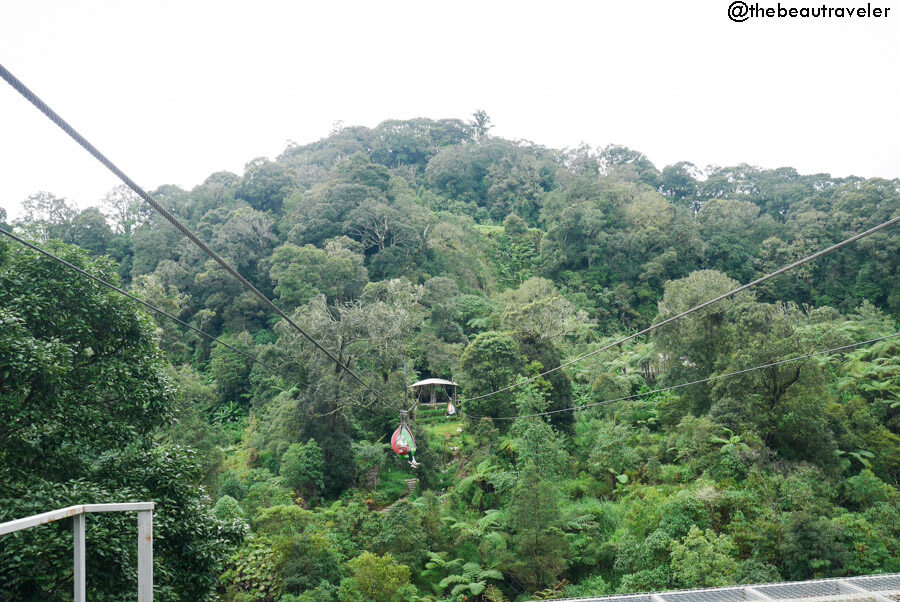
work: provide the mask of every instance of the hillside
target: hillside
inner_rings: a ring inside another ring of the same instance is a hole
[[[900,230],[887,229],[690,316],[548,374],[541,374],[900,214],[900,181],[799,174],[791,168],[655,166],[641,153],[621,146],[556,150],[490,136],[490,118],[479,112],[472,121],[418,119],[339,129],[321,141],[250,161],[241,175],[221,171],[190,191],[164,185],[152,194],[367,384],[362,387],[125,188],[114,189],[97,208],[80,211],[48,192],[28,197],[23,220],[5,226],[228,344],[214,343],[0,237],[0,410],[6,427],[0,426],[0,520],[28,513],[50,494],[59,504],[150,496],[159,502],[163,547],[158,551],[159,599],[294,602],[300,600],[512,600],[698,587],[900,571],[900,338],[894,338],[900,317]],[[0,551],[0,592],[65,600],[67,532],[18,539]],[[410,412],[420,468],[414,469],[387,446],[402,409],[415,405],[406,385],[431,376],[460,383],[461,415],[447,419],[441,407]],[[131,580],[127,537],[89,548],[97,563],[117,558],[105,586],[115,591]],[[876,339],[875,343],[780,364],[785,360]],[[670,387],[760,366],[766,368],[674,389]],[[50,562],[29,553],[53,549]],[[148,456],[152,477],[138,470]]]

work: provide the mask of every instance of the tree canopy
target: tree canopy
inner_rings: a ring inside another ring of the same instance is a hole
[[[165,184],[153,195],[375,391],[363,387],[121,186],[84,211],[47,191],[25,199],[23,217],[8,225],[24,236],[226,343],[213,343],[10,241],[0,243],[0,521],[76,502],[157,501],[156,592],[158,599],[280,602],[374,600],[526,600],[900,571],[900,338],[808,358],[801,356],[896,334],[900,315],[900,230],[887,229],[620,346],[609,344],[899,214],[900,180],[842,178],[746,165],[698,167],[685,161],[659,168],[639,151],[618,145],[556,149],[496,137],[488,114],[479,110],[469,119],[388,120],[373,128],[337,125],[327,137],[306,145],[291,143],[278,158],[254,158],[240,175],[220,171],[189,191]],[[4,540],[0,552],[0,598],[65,600],[71,583],[71,528],[59,523]],[[134,587],[133,524],[123,517],[99,517],[88,526],[88,565],[109,567],[89,581],[91,600],[123,599]],[[449,386],[434,391],[440,406],[418,405],[408,385],[430,377],[460,383],[454,413],[448,416]],[[418,469],[388,449],[402,409],[409,412]]]

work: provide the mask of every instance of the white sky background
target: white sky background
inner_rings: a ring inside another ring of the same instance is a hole
[[[529,140],[555,148],[619,143],[643,152],[660,168],[683,159],[701,166],[747,163],[769,168],[791,166],[803,173],[827,172],[837,176],[900,178],[900,0],[872,1],[872,5],[892,8],[887,19],[730,21],[725,13],[730,0],[555,1],[349,2],[158,0],[151,2],[48,1],[6,2],[0,13],[0,61],[147,190],[170,183],[189,189],[217,170],[242,171],[245,163],[256,156],[276,157],[289,139],[302,144],[327,136],[334,122],[372,127],[384,119],[468,117],[481,108],[493,118],[495,136]],[[0,204],[13,217],[20,216],[22,199],[44,189],[88,207],[119,182],[6,84],[0,81]],[[785,6],[821,6],[822,0],[781,0]],[[862,0],[824,0],[834,6],[866,6]],[[757,0],[762,6],[774,6],[777,0]]]

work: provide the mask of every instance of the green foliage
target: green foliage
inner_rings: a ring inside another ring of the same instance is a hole
[[[509,510],[508,526],[513,536],[513,554],[504,564],[506,569],[515,575],[532,591],[551,585],[558,579],[565,567],[566,544],[559,526],[559,494],[552,482],[543,479],[537,467],[532,462],[524,467]]]
[[[682,541],[674,544],[671,553],[671,567],[673,576],[682,588],[715,587],[734,584],[734,575],[738,564],[735,558],[735,548],[728,535],[718,535],[710,530],[701,531],[696,525],[692,525],[689,532]]]
[[[586,312],[578,310],[566,299],[559,294],[551,281],[541,278],[531,278],[522,283],[518,288],[508,290],[501,298],[505,308],[502,317],[502,327],[521,338],[538,340],[553,339],[573,334],[578,330],[589,328],[590,324]]]
[[[524,372],[524,366],[516,343],[508,334],[489,332],[477,336],[464,351],[460,359],[461,382],[470,397],[496,390],[512,383],[516,376]],[[515,415],[513,404],[513,395],[508,392],[495,395],[488,399],[469,402],[465,411],[477,416],[500,417],[510,417]]]
[[[289,243],[276,248],[268,260],[270,277],[276,285],[274,291],[278,295],[283,307],[290,309],[303,305],[318,294],[325,294],[329,301],[348,301],[359,296],[368,280],[368,273],[363,264],[363,255],[355,250],[355,243],[345,236],[326,241],[324,249],[319,249],[311,245],[299,246]]]
[[[410,573],[409,567],[399,563],[389,554],[379,556],[366,551],[359,556],[351,560],[347,564],[356,586],[365,599],[375,602],[390,602],[402,587],[409,583]]]
[[[124,188],[111,191],[100,210],[76,211],[69,202],[44,192],[29,198],[15,228],[35,240],[77,243],[86,253],[49,243],[53,251],[109,280],[121,275],[135,294],[308,383],[300,387],[161,318],[146,319],[135,307],[62,268],[0,241],[0,512],[9,519],[57,504],[140,499],[160,500],[156,567],[160,599],[205,599],[224,564],[218,593],[227,600],[479,599],[601,594],[900,570],[897,481],[900,476],[900,378],[897,339],[657,394],[653,390],[895,333],[900,312],[900,234],[889,229],[653,332],[651,340],[627,342],[557,371],[556,367],[896,215],[900,202],[897,180],[838,178],[742,165],[700,169],[684,161],[659,170],[641,152],[615,145],[558,151],[490,136],[490,118],[478,111],[472,120],[391,120],[374,127],[338,127],[322,140],[249,162],[243,176],[220,172],[190,191],[164,185],[153,194],[379,393],[378,400],[259,303],[214,262],[209,262]],[[0,578],[21,599],[60,599],[68,589],[72,530],[57,524],[14,537],[0,552]],[[415,472],[384,449],[401,409],[408,409],[407,383],[430,376],[460,381],[461,420],[445,421],[439,408],[413,411],[421,465]],[[90,562],[108,567],[88,595],[103,600],[133,589],[134,550],[121,517],[98,517],[88,530]],[[252,534],[235,553],[229,548],[248,528]],[[519,381],[513,391],[472,400]],[[198,484],[219,501],[211,508]],[[526,385],[518,379],[554,371]],[[641,399],[608,403],[640,392]],[[516,417],[546,411],[549,417]]]
[[[612,593],[610,586],[600,575],[594,575],[583,580],[576,585],[569,585],[565,591],[565,597],[590,597],[603,596]]]
[[[282,591],[276,569],[278,555],[270,539],[263,537],[252,537],[247,539],[243,547],[232,557],[229,568],[223,574],[221,580],[226,587],[230,598],[236,600],[255,600],[276,599]]]
[[[295,490],[302,492],[315,501],[319,491],[324,488],[324,457],[318,445],[314,439],[310,439],[305,445],[294,444],[290,446],[281,459],[280,475],[284,478],[286,484]]]
[[[239,408],[245,407],[249,397],[251,361],[245,357],[226,347],[216,345],[211,350],[210,373],[217,384],[217,401],[219,405],[215,410],[222,421],[228,421],[236,419],[247,412]],[[252,339],[246,331],[236,336],[223,336],[222,340],[237,349],[252,354],[253,348]],[[231,413],[224,412],[232,403],[237,410]]]
[[[149,321],[130,302],[31,252],[3,249],[0,261],[0,323],[0,412],[5,426],[0,431],[0,468],[5,476],[0,491],[0,520],[4,521],[75,504],[126,501],[155,501],[158,505],[153,524],[156,532],[157,586],[162,598],[202,600],[209,597],[229,546],[242,535],[242,524],[217,521],[204,503],[204,492],[196,485],[203,475],[196,454],[190,449],[157,443],[151,435],[172,416],[175,396]],[[71,550],[71,539],[55,527],[5,539],[0,588],[14,598],[60,599],[69,574],[62,550]],[[112,599],[119,592],[133,590],[135,577],[131,528],[115,524],[121,535],[110,535],[104,530],[93,531],[92,537],[107,537],[101,545],[89,546],[89,561],[109,567],[103,576],[91,582],[89,594],[93,599]],[[106,259],[89,260],[86,253],[60,245],[51,245],[54,251],[106,280],[116,280],[115,266]]]
[[[245,200],[255,208],[263,211],[278,210],[293,185],[292,179],[289,172],[284,166],[261,157],[250,161],[245,167],[245,173],[235,190],[235,196]]]
[[[228,495],[222,495],[214,506],[213,513],[216,518],[222,522],[243,519],[244,515],[239,503],[236,499]]]
[[[477,563],[471,562],[462,564],[460,558],[444,565],[444,569],[451,574],[441,580],[437,587],[443,590],[449,590],[450,596],[479,596],[487,589],[487,579],[500,580],[503,576],[500,571],[493,569],[483,569]]]
[[[821,576],[841,575],[850,561],[851,555],[846,542],[847,535],[844,528],[824,517],[817,517],[805,512],[792,512],[787,520],[785,537],[781,547],[781,553],[783,557],[783,573],[788,579],[798,580]]]
[[[360,484],[367,489],[374,489],[378,484],[381,469],[385,462],[385,445],[366,441],[353,442],[354,459],[358,470]]]
[[[245,496],[241,502],[242,507],[245,511],[247,517],[253,518],[260,510],[274,506],[283,505],[289,505],[293,503],[293,496],[290,490],[284,486],[282,479],[272,474],[266,469],[254,469],[250,475],[250,482]]]

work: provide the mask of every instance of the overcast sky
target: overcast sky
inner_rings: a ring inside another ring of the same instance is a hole
[[[38,0],[6,3],[0,14],[0,61],[147,190],[169,182],[189,189],[220,169],[241,173],[245,163],[256,156],[276,157],[289,139],[303,144],[326,136],[334,123],[371,126],[389,118],[467,118],[479,108],[491,115],[495,135],[558,147],[619,143],[644,152],[659,168],[683,159],[701,166],[746,163],[767,167],[793,166],[803,173],[828,172],[835,176],[900,177],[900,0],[872,3],[892,10],[882,19],[729,21],[727,0],[680,2],[671,0],[554,2],[496,1],[411,2],[195,1],[120,2]],[[26,196],[42,189],[75,201],[83,208],[97,203],[117,181],[5,83],[0,84],[0,205],[16,217]],[[822,0],[781,0],[784,6],[821,6]],[[834,0],[834,5],[866,5],[866,1]],[[758,0],[761,6],[776,6],[777,0]]]

